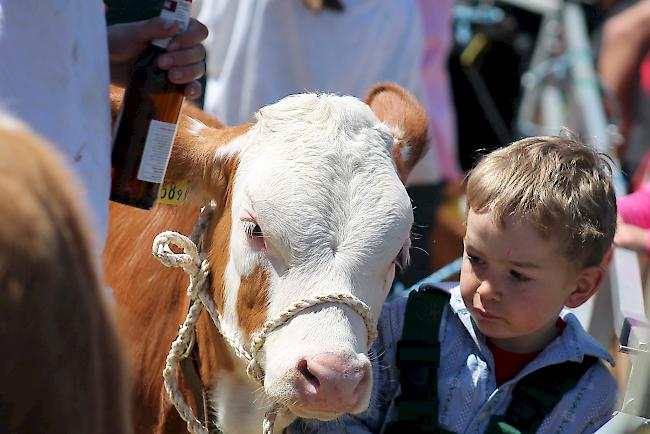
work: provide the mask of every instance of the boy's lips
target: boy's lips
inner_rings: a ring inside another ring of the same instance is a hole
[[[475,309],[479,314],[482,317],[488,319],[498,319],[501,318],[484,310],[479,309]]]

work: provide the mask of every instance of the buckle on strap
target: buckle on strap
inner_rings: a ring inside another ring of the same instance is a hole
[[[397,342],[396,353],[396,361],[398,367],[412,367],[419,366],[431,368],[436,368],[439,366],[440,352],[440,347],[439,343],[435,343],[418,340],[401,340]]]

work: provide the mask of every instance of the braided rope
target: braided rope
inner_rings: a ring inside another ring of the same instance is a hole
[[[186,422],[188,431],[192,434],[209,434],[207,430],[195,416],[191,408],[185,401],[176,381],[176,374],[180,361],[188,357],[194,342],[195,326],[204,307],[207,311],[217,330],[231,347],[236,356],[246,362],[247,374],[263,386],[264,373],[257,359],[257,354],[262,348],[269,333],[287,323],[300,312],[310,307],[326,303],[334,303],[345,304],[360,315],[367,329],[368,346],[375,340],[377,333],[369,306],[351,294],[339,293],[318,296],[293,303],[276,317],[265,322],[261,330],[252,337],[249,350],[243,347],[237,340],[227,336],[221,325],[221,318],[214,303],[205,287],[209,273],[209,265],[207,260],[202,260],[197,247],[197,243],[207,227],[208,221],[215,207],[213,202],[209,207],[204,207],[201,211],[201,216],[191,235],[191,239],[177,232],[165,231],[155,237],[152,248],[153,255],[168,267],[180,267],[189,275],[190,281],[187,292],[191,305],[167,356],[163,375],[166,392],[182,418]],[[262,430],[263,434],[272,434],[274,423],[281,405],[275,401],[272,406],[265,414]],[[183,253],[174,253],[168,245],[173,244],[183,249]]]
[[[255,334],[251,340],[251,348],[250,352],[253,357],[247,368],[248,375],[254,378],[260,378],[263,382],[263,374],[255,356],[261,349],[269,333],[279,327],[287,323],[298,313],[308,308],[325,303],[334,303],[345,304],[351,308],[362,317],[368,333],[367,338],[369,347],[376,337],[376,328],[371,316],[369,307],[363,302],[353,295],[345,293],[335,293],[333,294],[321,295],[295,302],[277,317],[265,322],[261,330]]]
[[[168,396],[187,425],[188,431],[193,434],[209,434],[207,429],[203,425],[195,416],[191,408],[185,401],[176,381],[176,372],[181,360],[189,355],[193,341],[193,336],[196,324],[203,309],[203,305],[197,296],[198,288],[203,286],[207,279],[207,269],[201,265],[200,269],[197,265],[199,258],[196,246],[190,239],[174,232],[167,231],[156,236],[153,246],[153,253],[166,267],[180,267],[190,275],[190,283],[187,291],[191,301],[191,305],[167,356],[163,373],[164,384]],[[168,245],[172,242],[182,248],[187,253],[179,254],[173,253]]]

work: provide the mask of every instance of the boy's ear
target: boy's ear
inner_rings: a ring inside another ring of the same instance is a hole
[[[609,248],[602,261],[601,266],[602,268],[607,269],[608,269],[612,259],[613,255],[614,245],[612,244]]]
[[[606,269],[603,265],[596,265],[587,267],[580,271],[576,280],[576,286],[574,290],[567,298],[564,305],[571,308],[577,308],[588,300],[598,289],[605,275]]]

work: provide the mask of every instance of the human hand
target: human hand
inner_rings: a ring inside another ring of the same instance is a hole
[[[205,74],[205,48],[200,44],[208,35],[207,27],[195,19],[191,19],[185,32],[177,35],[178,23],[166,21],[158,17],[137,22],[112,25],[108,27],[108,34],[109,56],[111,72],[111,83],[125,88],[131,67],[152,40],[173,37],[167,48],[167,52],[159,56],[158,65],[161,69],[166,70],[170,81],[177,84],[186,85],[184,93],[187,98],[192,99],[199,97],[202,92],[202,86],[197,80]]]
[[[619,220],[614,239],[614,243],[619,246],[635,250],[641,253],[648,253],[648,237],[650,234],[647,230],[631,224],[626,224]]]

